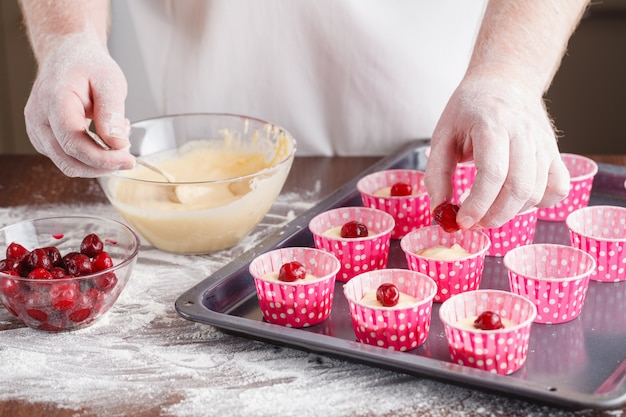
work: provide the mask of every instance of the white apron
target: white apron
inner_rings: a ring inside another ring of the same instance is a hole
[[[384,155],[396,149],[406,140],[430,136],[447,101],[465,71],[484,10],[484,0],[184,0],[112,0],[113,17],[109,47],[128,79],[127,117],[132,121],[160,115],[193,112],[221,112],[242,114],[267,120],[283,126],[297,138],[299,155]]]

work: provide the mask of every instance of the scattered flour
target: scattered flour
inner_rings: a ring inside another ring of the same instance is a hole
[[[174,303],[178,296],[241,253],[257,244],[271,231],[309,208],[317,196],[314,190],[311,195],[282,194],[260,227],[236,248],[211,255],[185,256],[165,253],[144,245],[132,278],[116,304],[100,321],[85,329],[69,333],[52,334],[24,328],[0,306],[0,373],[3,381],[0,400],[51,403],[78,416],[94,415],[103,416],[155,415],[186,417],[217,415],[222,417],[237,416],[416,416],[484,415],[489,416],[570,416],[573,412],[555,409],[341,360],[226,334],[215,328],[185,320],[175,312]],[[78,211],[121,219],[111,206],[105,204],[79,207],[64,206],[0,209],[0,225],[21,219]],[[622,412],[605,412],[607,416],[620,416]]]

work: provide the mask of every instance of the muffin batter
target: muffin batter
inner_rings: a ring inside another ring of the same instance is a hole
[[[421,256],[430,258],[446,260],[457,259],[466,257],[472,255],[463,248],[463,247],[458,244],[453,244],[450,248],[442,245],[435,246],[418,251],[417,254]]]
[[[266,158],[267,147],[256,146],[262,142],[240,144],[230,140],[226,139],[191,142],[177,150],[151,155],[150,162],[172,174],[177,181],[176,185],[165,182],[158,175],[140,166],[125,174],[110,176],[104,187],[112,202],[128,222],[155,247],[163,250],[180,253],[205,253],[227,248],[236,244],[251,231],[267,212],[280,192],[292,163],[282,164],[274,170],[269,169],[288,156],[293,150],[293,143],[285,137],[277,143],[273,159]],[[256,173],[267,169],[266,173],[260,175]],[[228,178],[241,178],[235,182]],[[171,198],[173,192],[177,198]]]
[[[366,292],[359,303],[370,307],[384,307],[377,299],[376,292],[375,288]],[[398,303],[392,307],[385,307],[388,308],[397,308],[408,307],[418,303],[418,299],[400,291],[400,297]]]

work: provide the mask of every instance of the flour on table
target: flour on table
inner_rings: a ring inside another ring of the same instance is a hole
[[[175,312],[174,303],[181,294],[248,249],[253,247],[271,232],[310,208],[317,197],[315,189],[310,195],[282,194],[260,227],[235,248],[210,255],[187,256],[167,253],[143,245],[133,276],[117,302],[101,320],[90,327],[77,331],[57,334],[36,331],[22,326],[0,306],[0,374],[2,378],[1,400],[51,403],[62,409],[75,410],[75,415],[124,416],[143,414],[184,417],[207,416],[285,416],[426,415],[559,416],[572,415],[566,412],[385,370],[227,334],[213,327],[185,320]],[[0,208],[0,224],[5,225],[22,219],[79,212],[121,219],[109,204],[83,206],[49,206]]]

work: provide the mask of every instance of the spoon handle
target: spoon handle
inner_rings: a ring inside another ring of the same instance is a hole
[[[171,183],[175,181],[174,177],[170,174],[151,164],[147,162],[140,158],[136,157],[136,162],[144,167],[157,173],[164,178],[166,181]],[[85,127],[84,132],[97,144],[104,150],[110,150],[111,148],[94,132]]]

